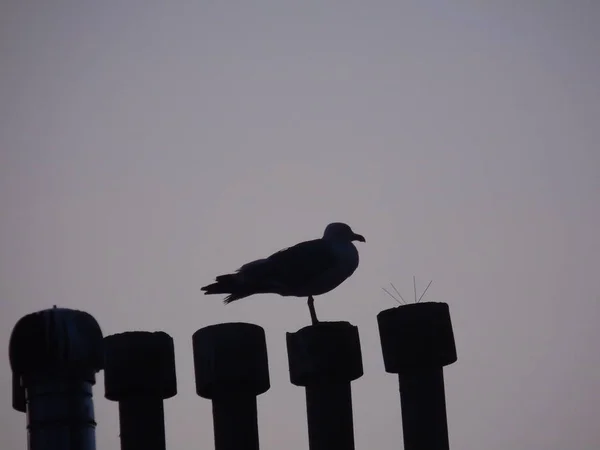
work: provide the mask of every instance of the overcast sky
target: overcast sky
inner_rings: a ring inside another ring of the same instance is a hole
[[[262,295],[224,306],[220,296],[203,297],[199,289],[217,275],[302,240],[320,237],[328,222],[345,221],[368,240],[358,246],[362,262],[352,278],[315,302],[321,320],[345,320],[359,326],[366,375],[353,383],[356,448],[399,449],[403,438],[396,377],[384,371],[376,322],[377,312],[397,305],[380,289],[392,281],[406,297],[412,296],[412,275],[421,289],[434,279],[425,299],[450,304],[459,361],[445,369],[450,446],[455,449],[518,450],[587,450],[598,447],[600,407],[600,238],[600,4],[595,1],[310,1],[60,1],[6,0],[0,5],[0,340],[6,347],[13,325],[24,315],[56,304],[93,313],[106,335],[131,330],[166,331],[175,341],[179,395],[165,402],[168,449],[212,448],[211,402],[195,395],[190,336],[199,328],[220,322],[247,321],[265,327],[273,387],[258,399],[261,448],[305,450],[308,442],[303,390],[289,383],[284,333],[310,324],[306,300]],[[12,410],[8,353],[0,361],[0,432],[3,450],[26,448],[26,416]],[[119,448],[117,405],[105,399],[101,373],[95,391],[98,450]]]

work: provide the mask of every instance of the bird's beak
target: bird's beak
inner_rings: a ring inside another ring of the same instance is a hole
[[[366,242],[365,238],[362,235],[358,234],[355,233],[353,237],[353,241],[354,240],[361,242]]]

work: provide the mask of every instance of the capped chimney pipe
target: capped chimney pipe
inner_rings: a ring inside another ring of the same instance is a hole
[[[257,325],[246,323],[224,323],[204,327],[193,334],[193,347],[196,387],[196,391],[199,396],[212,400],[215,443],[215,450],[259,450],[259,442],[257,411],[257,396],[267,391],[270,386],[266,343],[264,329]]]
[[[354,437],[351,387],[350,383],[363,375],[362,359],[358,328],[347,322],[321,322],[305,327],[294,333],[286,333],[290,380],[295,386],[305,386],[309,442],[309,450],[354,450]]]
[[[166,450],[163,400],[175,396],[177,392],[175,363],[173,339],[165,332],[151,332],[135,331],[111,335],[104,338],[105,350],[105,397],[110,400],[117,401],[119,405],[120,438],[122,450]]]
[[[446,303],[427,302],[404,305],[380,312],[377,317],[385,367],[386,372],[398,374],[401,404],[404,445],[404,450],[449,450],[449,444],[443,372],[443,367],[457,361],[457,356],[449,309]]]
[[[95,424],[92,387],[95,383],[95,375],[103,366],[102,332],[96,320],[89,314],[82,311],[56,307],[24,316],[15,325],[10,339],[9,355],[13,376],[13,407],[18,411],[27,412],[28,450],[95,450]]]

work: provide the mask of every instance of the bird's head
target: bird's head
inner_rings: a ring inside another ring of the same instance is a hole
[[[339,222],[329,223],[324,232],[323,239],[329,239],[339,241],[349,242],[353,241],[366,242],[365,238],[361,235],[354,232],[349,225]]]

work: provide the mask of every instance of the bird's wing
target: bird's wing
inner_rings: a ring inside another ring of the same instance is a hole
[[[303,242],[277,252],[265,259],[253,262],[241,267],[240,271],[250,279],[259,280],[292,291],[296,288],[300,288],[311,282],[314,278],[335,266],[337,262],[337,255],[327,241],[320,239]]]

